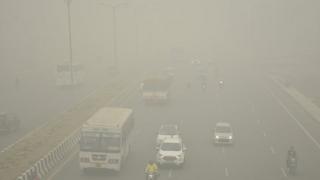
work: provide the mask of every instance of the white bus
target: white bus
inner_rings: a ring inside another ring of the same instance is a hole
[[[80,168],[83,170],[95,168],[100,169],[107,169],[111,170],[120,171],[121,167],[125,161],[127,157],[130,150],[130,133],[133,127],[134,122],[133,115],[133,110],[125,108],[118,108],[104,107],[95,113],[83,126],[81,130],[80,146],[80,150],[79,154],[80,158]]]
[[[56,67],[56,85],[59,86],[63,86],[78,85],[83,83],[84,70],[82,65],[77,63],[73,63],[71,67],[71,64],[68,62],[60,64],[59,63]]]

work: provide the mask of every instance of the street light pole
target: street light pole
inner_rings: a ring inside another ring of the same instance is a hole
[[[67,5],[67,9],[68,21],[68,25],[69,41],[69,51],[70,67],[70,76],[72,85],[74,84],[74,80],[73,67],[73,56],[72,43],[71,22],[71,16],[70,9],[71,1],[73,0],[65,0],[65,1]]]
[[[119,65],[118,58],[118,46],[117,29],[117,11],[116,13],[117,8],[121,6],[121,5],[125,5],[129,3],[126,2],[122,2],[122,3],[111,4],[109,5],[104,3],[100,3],[101,5],[105,5],[110,7],[112,8],[112,12],[113,28],[113,52],[114,68],[117,68],[118,70],[118,63]]]
[[[113,49],[114,53],[113,51],[114,57],[114,64],[115,68],[119,68],[117,67],[118,65],[118,56],[117,52],[118,54],[117,45],[117,23],[116,10],[116,6],[114,5],[112,5],[113,17]]]

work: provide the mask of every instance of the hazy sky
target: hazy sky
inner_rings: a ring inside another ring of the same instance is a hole
[[[311,57],[318,55],[319,43],[319,1],[313,0],[302,1],[298,0],[215,0],[188,1],[178,0],[132,0],[125,7],[117,8],[117,29],[119,41],[118,45],[120,56],[125,59],[132,56],[138,52],[142,56],[151,57],[155,54],[170,54],[171,49],[180,48],[194,56],[223,56],[229,54],[241,54],[245,56],[267,56],[274,57],[307,55]],[[35,63],[46,61],[55,62],[68,58],[66,6],[64,1],[34,0],[27,1],[15,0],[0,0],[0,49],[1,63],[8,61]],[[73,0],[71,7],[74,55],[76,59],[89,60],[112,59],[113,48],[112,43],[113,32],[111,7],[100,5],[103,1]]]

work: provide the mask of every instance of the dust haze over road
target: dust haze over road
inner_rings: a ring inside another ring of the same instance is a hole
[[[84,73],[81,85],[62,87],[57,84],[57,65],[70,61],[67,1],[20,0],[0,0],[0,112],[15,113],[21,121],[21,128],[17,131],[0,135],[0,150],[6,149],[32,131],[53,120],[79,103],[91,93],[118,79],[126,79],[135,84],[126,100],[117,105],[133,108],[135,115],[136,123],[132,134],[133,144],[128,160],[118,175],[97,172],[82,174],[79,168],[78,154],[70,155],[59,167],[54,170],[49,179],[130,179],[144,179],[144,168],[149,159],[156,159],[155,139],[159,128],[162,124],[179,124],[182,138],[187,146],[185,166],[181,169],[171,168],[160,168],[160,179],[291,179],[318,179],[320,175],[317,169],[320,164],[320,150],[317,145],[320,141],[320,121],[295,97],[290,95],[290,91],[297,91],[310,103],[320,107],[320,75],[319,68],[320,28],[320,2],[309,0],[244,0],[240,1],[210,0],[191,1],[175,0],[94,0],[71,0],[70,8],[73,63],[82,65]],[[156,107],[144,104],[139,89],[138,73],[144,74],[142,79],[161,73],[168,67],[174,68],[174,77],[170,90],[170,103]],[[212,146],[213,130],[216,122],[228,122],[232,125],[235,137],[233,146]],[[296,176],[292,178],[286,169],[285,160],[288,149],[293,145],[300,156]],[[116,64],[118,73],[111,73]],[[223,87],[219,87],[219,81],[224,81]],[[203,80],[206,84],[206,89],[202,89]]]

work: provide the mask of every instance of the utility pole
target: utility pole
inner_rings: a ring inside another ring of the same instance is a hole
[[[73,56],[72,43],[71,22],[71,16],[70,9],[71,1],[73,0],[65,0],[66,4],[67,4],[67,8],[68,22],[68,26],[69,42],[69,52],[70,68],[70,76],[72,85],[74,84],[74,80],[73,65]]]

